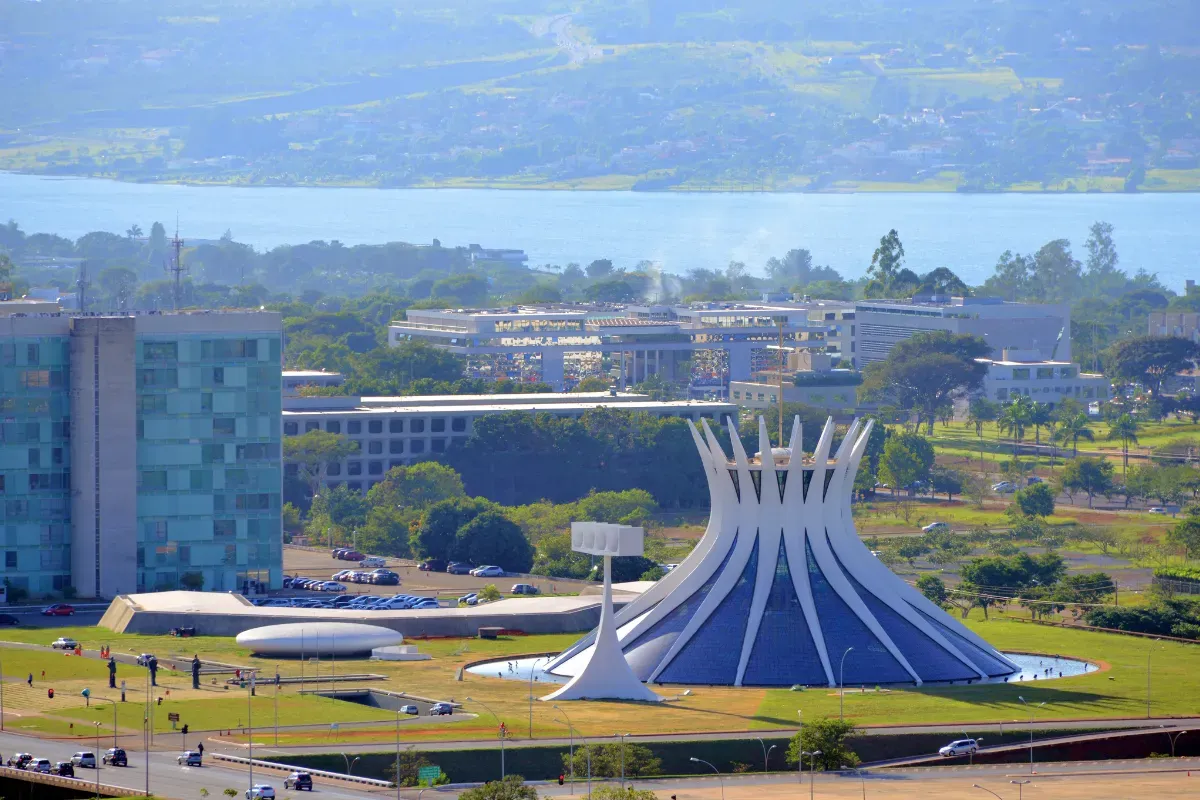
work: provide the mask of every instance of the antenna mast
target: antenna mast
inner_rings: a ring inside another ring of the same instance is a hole
[[[77,305],[81,313],[86,313],[86,291],[91,285],[87,278],[87,269],[86,260],[80,263],[79,275],[76,282],[77,294]]]
[[[184,242],[179,236],[177,220],[176,232],[170,243],[172,250],[172,257],[170,263],[167,267],[167,271],[171,274],[173,282],[172,296],[173,302],[173,310],[179,310],[182,298],[182,288],[181,283],[183,274],[189,270],[182,264],[181,253]]]

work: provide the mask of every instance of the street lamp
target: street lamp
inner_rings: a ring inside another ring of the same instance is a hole
[[[621,787],[623,791],[625,787],[625,737],[629,736],[629,733],[616,734],[619,736],[621,745]]]
[[[1170,732],[1167,732],[1171,747],[1171,757],[1175,758],[1175,750],[1177,739],[1189,731],[1185,730],[1172,735]]]
[[[566,713],[562,708],[557,705],[551,707],[564,715],[569,732],[569,757],[571,784],[571,793],[573,796],[574,771],[573,748],[573,738],[574,730]]]
[[[798,747],[802,748],[803,746],[802,736],[803,728],[803,713],[802,709],[798,709],[797,712],[799,716],[798,743]],[[801,786],[803,782],[803,760],[802,756],[798,758],[798,781]]]
[[[108,698],[98,697],[91,698],[100,701],[112,703],[113,709],[113,746],[115,749],[118,745],[117,740],[117,702]]]
[[[101,723],[98,721],[94,721],[96,742],[96,753],[98,754],[100,750],[100,731]],[[96,763],[96,800],[99,800],[100,794],[100,763]]]
[[[348,757],[347,753],[340,753],[343,755],[344,761],[346,765],[346,774],[351,776],[353,765],[361,758],[356,756],[352,762]]]
[[[723,777],[717,768],[709,762],[692,756],[689,761],[693,762],[706,764],[708,766],[717,774],[721,789],[721,800],[724,800]]]
[[[1031,783],[1031,780],[1011,780],[1010,783],[1019,787],[1019,800],[1023,800],[1023,786]]]
[[[758,737],[755,737],[760,744],[763,750],[764,760],[764,773],[768,772],[769,754],[778,746],[772,745],[768,750],[763,739]]]
[[[401,759],[400,738],[400,723],[401,711],[397,708],[396,715],[396,727],[395,731],[396,735],[396,749],[395,772],[396,796],[397,800],[401,800],[401,787],[400,764]]]
[[[846,656],[854,649],[852,645],[846,649],[841,659],[839,678],[839,720],[844,722],[844,667]]]
[[[1153,645],[1147,654],[1147,678],[1146,701],[1146,715],[1147,719],[1151,719],[1151,657],[1154,650]],[[1156,639],[1155,641],[1160,641]]]
[[[987,792],[1000,800],[1004,799],[997,793],[978,784],[972,784],[973,788],[982,790]]]
[[[810,756],[810,800],[812,799],[815,789],[815,758],[823,754],[821,750],[816,750],[812,751],[802,751],[801,756]]]
[[[1035,774],[1034,767],[1034,716],[1037,709],[1046,705],[1048,701],[1044,701],[1036,706],[1033,706],[1026,701],[1023,696],[1019,696],[1019,700],[1029,709],[1030,713],[1030,774]]]
[[[862,799],[866,800],[865,783],[865,775],[867,771],[864,769],[844,765],[840,768],[844,771],[848,771],[860,777],[862,794]]]
[[[501,743],[501,778],[505,778],[505,731],[503,725],[493,710],[487,705],[481,701],[468,697],[465,698],[467,702],[473,702],[478,704],[487,710],[496,720],[498,728],[498,733]]]

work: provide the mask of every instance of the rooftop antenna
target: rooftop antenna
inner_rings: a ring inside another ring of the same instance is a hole
[[[179,236],[178,221],[177,217],[176,233],[169,243],[172,249],[172,255],[170,263],[166,268],[167,272],[171,274],[173,282],[172,292],[173,310],[179,310],[182,298],[182,288],[181,283],[183,274],[189,270],[182,264],[181,253],[184,242]]]
[[[86,291],[91,285],[87,278],[87,262],[83,260],[80,264],[79,275],[76,282],[77,298],[77,305],[81,313],[86,313]]]

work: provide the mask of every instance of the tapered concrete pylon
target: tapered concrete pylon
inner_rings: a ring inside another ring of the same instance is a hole
[[[600,523],[572,523],[572,545],[574,551],[603,556],[604,581],[600,624],[595,635],[595,644],[587,664],[564,687],[541,699],[551,700],[611,699],[659,702],[663,699],[637,679],[624,656],[618,638],[612,602],[611,559],[613,555],[642,555],[643,532],[641,528]]]

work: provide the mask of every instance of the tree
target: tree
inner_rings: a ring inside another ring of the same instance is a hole
[[[189,571],[180,575],[179,583],[182,588],[191,591],[202,591],[204,584],[204,576],[203,572],[197,571]]]
[[[571,772],[576,775],[587,775],[589,759],[590,754],[591,774],[595,777],[618,778],[623,774],[627,777],[640,777],[661,774],[662,763],[647,746],[629,743],[608,743],[600,745],[587,745],[575,748],[573,762],[569,753],[564,753],[562,757],[565,772]]]
[[[1041,403],[1035,401],[1031,403],[1029,410],[1029,424],[1033,426],[1035,430],[1035,445],[1040,446],[1040,431],[1041,427],[1052,426],[1054,422],[1053,411],[1049,404]]]
[[[486,584],[477,594],[477,598],[482,601],[487,602],[493,602],[502,598],[502,595],[498,588],[495,584]]]
[[[283,454],[285,459],[297,466],[298,477],[309,485],[310,497],[316,497],[326,478],[326,471],[329,464],[340,462],[360,449],[358,443],[342,435],[316,429],[300,435],[283,438]]]
[[[578,393],[593,392],[604,392],[608,391],[611,385],[610,380],[606,378],[598,376],[588,376],[579,381],[570,391]]]
[[[905,253],[897,231],[893,228],[882,238],[872,257],[871,264],[867,271],[866,297],[884,297],[888,296],[902,266]]]
[[[894,490],[909,487],[916,482],[927,479],[934,461],[933,446],[920,434],[903,433],[889,438],[885,445],[879,468],[880,477]]]
[[[509,572],[528,573],[533,561],[533,550],[519,527],[498,511],[489,509],[482,512],[457,530],[453,554],[455,558],[479,565],[497,565]]]
[[[126,232],[126,236],[131,239],[140,238],[143,236],[143,232],[138,224],[134,223]]]
[[[1118,292],[1125,286],[1128,276],[1118,268],[1119,258],[1112,236],[1113,226],[1106,222],[1096,222],[1091,227],[1085,246],[1087,252],[1086,269],[1084,274],[1085,286],[1089,293],[1095,296]]]
[[[1030,282],[1030,292],[1042,302],[1069,302],[1078,295],[1081,281],[1080,264],[1071,254],[1069,240],[1060,239],[1049,242],[1037,251],[1032,258]]]
[[[1057,478],[1064,491],[1078,490],[1087,493],[1090,509],[1096,495],[1106,494],[1112,491],[1113,485],[1112,481],[1114,469],[1111,463],[1100,458],[1080,457],[1064,463],[1063,469]]]
[[[948,597],[948,591],[946,586],[942,579],[932,574],[926,574],[919,577],[916,583],[916,588],[929,600],[939,606],[945,607]]]
[[[1013,442],[1013,452],[1015,456],[1027,428],[1031,422],[1033,402],[1027,396],[1021,395],[1002,408],[998,420],[998,431],[1011,435]]]
[[[968,417],[966,425],[974,426],[979,440],[980,450],[980,464],[982,470],[984,462],[983,431],[986,423],[996,421],[999,415],[999,406],[984,397],[976,397],[971,400],[968,411]]]
[[[1200,556],[1200,517],[1188,517],[1177,524],[1167,533],[1167,542],[1182,549],[1188,558],[1195,558]]]
[[[599,280],[609,277],[614,271],[613,262],[609,259],[596,259],[589,264],[586,268],[587,277],[593,280]]]
[[[1128,455],[1130,442],[1137,444],[1138,440],[1137,435],[1140,429],[1138,422],[1126,412],[1110,423],[1110,429],[1106,437],[1107,441],[1120,440],[1122,444],[1123,464],[1123,481],[1127,475],[1128,469]]]
[[[944,468],[934,467],[931,472],[931,479],[933,491],[947,494],[948,501],[952,501],[955,494],[962,494],[964,487],[964,479],[962,473],[956,470]]]
[[[1052,437],[1055,441],[1072,444],[1073,455],[1078,456],[1078,440],[1082,438],[1088,441],[1094,441],[1094,434],[1089,424],[1089,419],[1083,411],[1079,410],[1064,412],[1059,408],[1058,423]]]
[[[110,267],[100,273],[97,279],[98,286],[118,310],[128,310],[136,293],[137,282],[137,275],[133,270],[123,267]]]
[[[538,794],[536,788],[526,785],[522,776],[510,774],[498,781],[491,781],[481,786],[468,789],[459,794],[460,800],[538,800]]]
[[[466,496],[461,477],[455,470],[437,462],[427,461],[408,466],[397,466],[389,470],[380,482],[371,487],[367,494],[367,503],[371,506],[385,505],[419,511],[444,500]]]
[[[639,790],[632,787],[597,786],[591,793],[588,800],[656,800],[657,796],[652,790]]]
[[[413,533],[410,539],[411,550],[420,557],[441,560],[449,560],[454,557],[459,530],[477,516],[492,508],[492,504],[483,498],[455,497],[436,503],[428,508],[419,526]]]
[[[981,389],[987,366],[975,360],[989,355],[991,348],[982,339],[967,335],[957,335],[943,330],[918,333],[894,345],[886,360],[867,365],[859,392],[863,399],[916,412],[917,423],[926,422],[928,433],[932,434],[938,411],[959,397]]]
[[[420,768],[432,765],[424,753],[404,749],[399,755],[399,769],[397,777],[397,766],[395,760],[390,760],[384,771],[386,775],[400,786],[407,787],[415,787],[419,785],[419,772]]]
[[[488,293],[488,280],[483,276],[476,273],[458,273],[434,282],[431,291],[431,297],[435,300],[452,301],[466,305],[472,306],[481,304],[486,301]]]
[[[1145,336],[1121,340],[1112,345],[1104,354],[1104,362],[1107,366],[1107,370],[1112,376],[1139,382],[1147,388],[1157,400],[1163,381],[1167,378],[1190,367],[1200,356],[1200,345],[1182,337],[1172,336]]]
[[[1015,506],[1025,515],[1042,518],[1050,516],[1054,513],[1055,505],[1055,494],[1048,484],[1042,482],[1024,488],[1015,493],[1014,498]]]
[[[802,756],[804,752],[821,752],[815,759],[815,768],[819,770],[837,770],[845,766],[857,766],[861,761],[846,741],[854,734],[856,727],[853,723],[826,717],[822,717],[812,721],[806,721],[801,731],[792,737],[789,742],[786,757],[788,764],[799,765],[801,769],[807,769],[811,767],[810,757]]]

